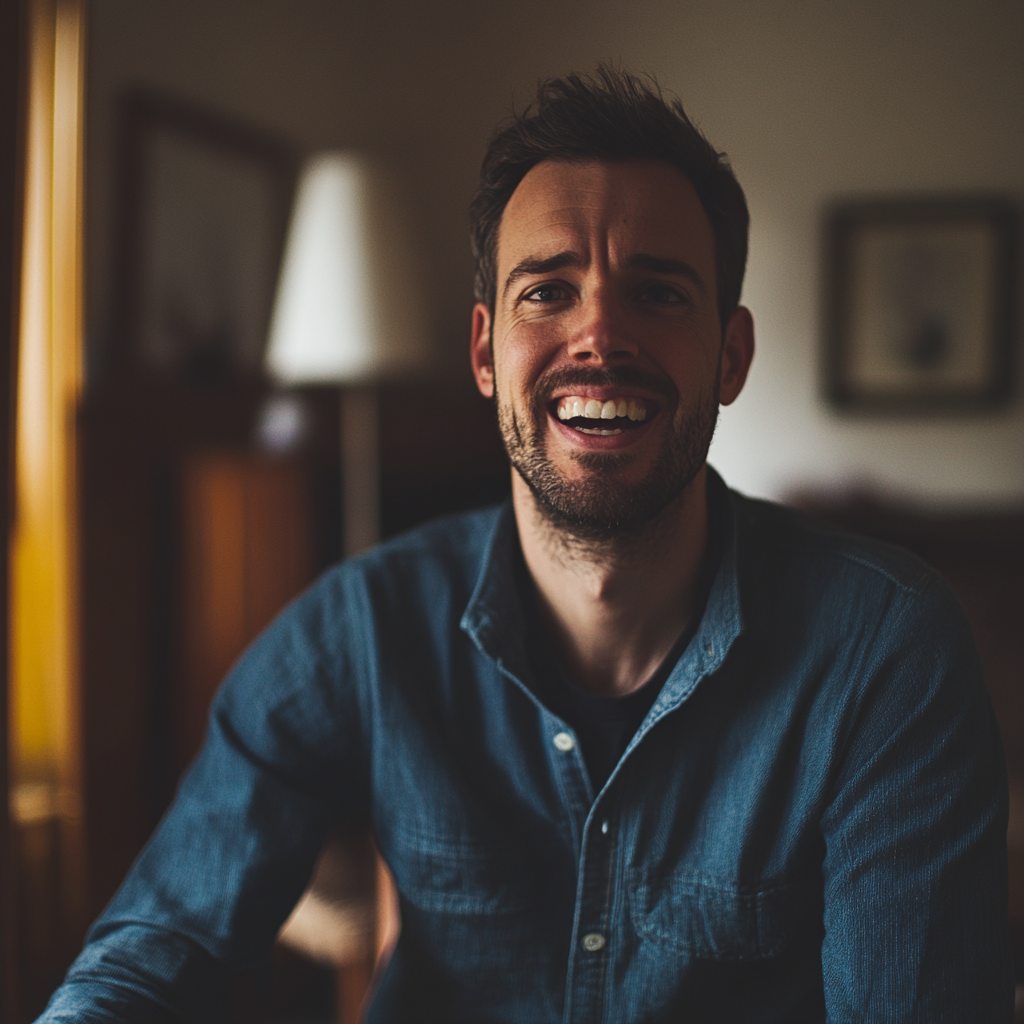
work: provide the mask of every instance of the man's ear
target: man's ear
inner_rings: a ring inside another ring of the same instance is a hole
[[[478,303],[473,307],[471,343],[471,359],[474,376],[479,390],[483,396],[491,399],[494,395],[494,371],[491,346],[491,332],[492,328],[490,312],[486,304]]]
[[[738,397],[744,386],[754,354],[754,328],[752,315],[746,307],[739,306],[732,315],[727,325],[722,347],[721,360],[720,404],[729,405]]]

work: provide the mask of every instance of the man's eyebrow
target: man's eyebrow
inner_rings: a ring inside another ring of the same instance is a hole
[[[503,292],[503,297],[515,281],[526,276],[543,275],[567,267],[577,267],[582,265],[583,259],[580,253],[570,250],[566,250],[548,257],[530,257],[521,261],[513,267],[504,285]]]
[[[698,271],[691,265],[683,261],[672,258],[660,257],[643,253],[637,253],[629,257],[624,263],[627,267],[647,270],[656,273],[686,277],[705,297],[707,294],[707,287]]]

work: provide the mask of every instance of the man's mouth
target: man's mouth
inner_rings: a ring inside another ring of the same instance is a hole
[[[567,395],[558,400],[555,411],[558,419],[570,427],[582,433],[597,436],[612,436],[637,427],[648,417],[648,408],[644,400],[635,398],[622,398],[602,400],[580,396]]]

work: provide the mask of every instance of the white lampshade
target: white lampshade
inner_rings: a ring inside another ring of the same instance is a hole
[[[269,374],[281,385],[344,383],[368,383],[409,372],[421,364],[424,353],[421,294],[406,232],[386,172],[363,157],[350,153],[326,152],[308,161],[300,178],[271,321],[266,360]]]

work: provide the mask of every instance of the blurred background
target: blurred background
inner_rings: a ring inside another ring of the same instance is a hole
[[[751,250],[743,300],[754,312],[758,349],[745,393],[722,416],[709,459],[732,487],[806,509],[918,551],[949,577],[971,616],[1008,754],[1014,803],[1010,830],[1012,922],[1019,972],[1024,961],[1024,400],[1021,385],[1021,270],[1009,244],[1024,196],[1024,6],[1018,0],[869,2],[590,0],[414,0],[34,0],[5,7],[5,158],[5,259],[12,275],[10,456],[9,822],[5,823],[5,1012],[12,1023],[35,1016],[166,805],[200,740],[210,695],[241,649],[289,599],[336,558],[441,513],[502,499],[508,476],[489,405],[475,394],[467,358],[472,285],[467,209],[488,135],[513,106],[525,106],[538,79],[609,62],[656,77],[731,161],[752,209]],[[236,1020],[355,1020],[375,961],[391,932],[386,883],[362,837],[340,837],[268,965],[239,979],[234,997]],[[352,351],[317,365],[293,347],[282,266],[326,265],[365,250],[367,308]],[[975,375],[942,356],[942,330],[926,356],[896,366],[873,341],[872,312],[918,303],[956,323],[977,308]],[[295,196],[315,193],[309,159],[328,151],[356,161],[331,187],[363,250],[307,250]],[[878,245],[942,267],[923,285],[871,285]],[[955,309],[934,292],[973,259]]]

